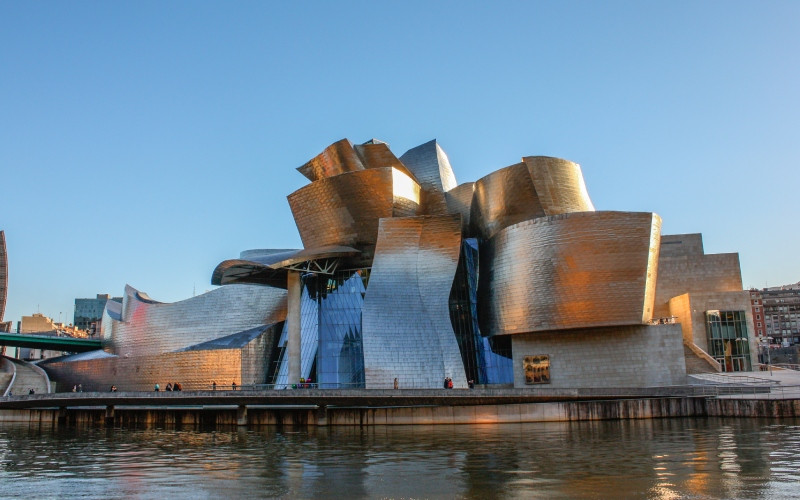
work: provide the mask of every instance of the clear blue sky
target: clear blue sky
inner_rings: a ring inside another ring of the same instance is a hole
[[[307,183],[294,169],[343,136],[360,143],[374,137],[388,141],[396,154],[436,137],[448,153],[460,183],[475,180],[526,155],[557,156],[581,163],[593,204],[600,210],[654,211],[663,217],[665,233],[703,232],[707,252],[740,252],[745,287],[784,284],[800,281],[798,201],[800,154],[800,1],[723,1],[641,2],[329,2],[0,2],[0,229],[6,230],[10,278],[6,321],[37,311],[71,321],[75,298],[104,293],[120,295],[126,282],[163,301],[181,300],[209,289],[213,267],[245,249],[301,246],[285,196]]]

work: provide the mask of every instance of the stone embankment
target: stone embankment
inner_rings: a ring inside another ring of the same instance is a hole
[[[38,395],[0,399],[0,421],[57,424],[85,424],[128,426],[188,426],[247,425],[350,426],[384,425],[483,424],[695,417],[749,417],[800,418],[800,400],[696,395],[674,395],[667,397],[588,398],[579,396],[555,398],[522,397],[519,390],[508,390],[505,397],[495,390],[484,398],[481,391],[339,391],[337,396],[328,391],[311,391],[299,390],[247,395],[245,391],[208,393],[185,393],[178,396],[162,393],[99,393]]]

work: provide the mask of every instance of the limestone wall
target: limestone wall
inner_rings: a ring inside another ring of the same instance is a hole
[[[677,324],[664,325],[644,325],[585,329],[547,333],[521,334],[512,336],[514,386],[518,388],[557,388],[632,387],[663,386],[683,384],[687,381],[681,329]],[[526,385],[523,363],[525,356],[548,355],[550,362],[550,383]]]

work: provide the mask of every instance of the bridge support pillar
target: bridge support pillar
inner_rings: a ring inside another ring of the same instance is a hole
[[[288,370],[287,383],[290,388],[293,384],[298,384],[301,376],[301,296],[302,290],[301,285],[300,272],[289,270],[287,277],[288,298],[287,302],[287,319],[288,323],[287,336],[287,348]]]
[[[115,418],[115,407],[114,405],[110,405],[106,407],[105,416],[105,425],[109,427],[113,427]]]
[[[67,421],[67,408],[65,407],[59,407],[57,417],[57,421],[59,425],[65,425]]]
[[[237,426],[247,426],[248,421],[247,406],[245,405],[240,405],[237,409]]]
[[[315,414],[316,426],[328,426],[328,411],[326,405],[320,405],[317,409]]]

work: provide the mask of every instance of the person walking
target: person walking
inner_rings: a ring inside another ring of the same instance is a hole
[[[160,390],[160,385],[157,383],[155,383],[154,390],[155,392],[159,392]]]
[[[399,387],[399,383],[398,378],[394,378],[393,385],[395,390],[397,390]]]

